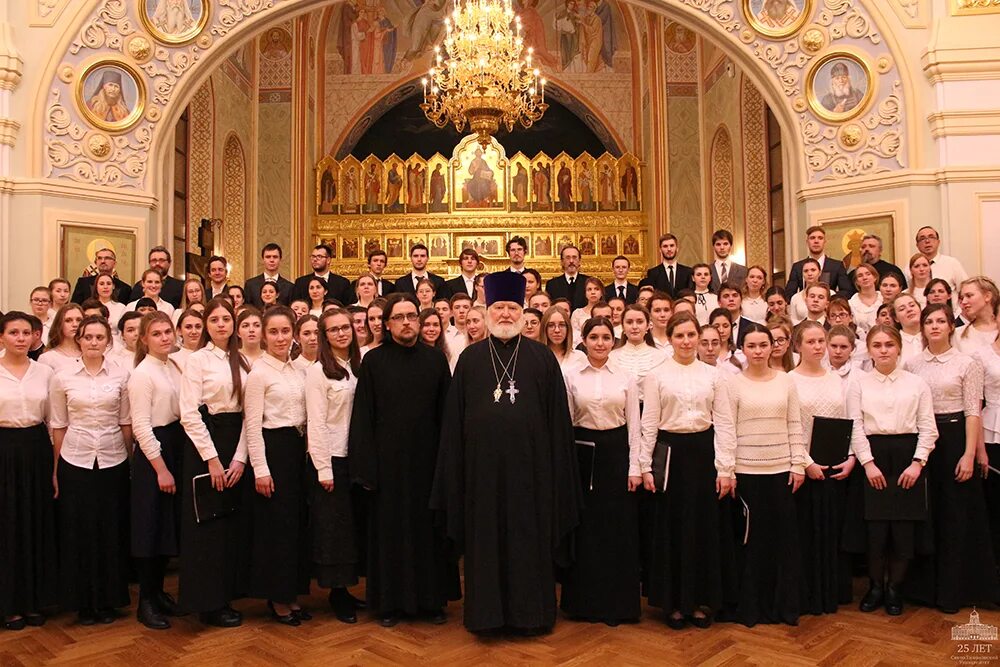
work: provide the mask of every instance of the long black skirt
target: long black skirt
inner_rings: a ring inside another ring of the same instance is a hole
[[[60,596],[63,608],[74,611],[123,607],[129,605],[128,575],[130,570],[129,511],[129,465],[127,460],[106,469],[87,469],[75,466],[60,458],[57,469],[59,488],[58,513],[59,536]]]
[[[917,558],[911,566],[904,589],[907,595],[927,604],[948,608],[959,608],[1000,600],[1000,586],[997,579],[996,563],[989,532],[988,517],[981,477],[975,474],[969,480],[960,483],[955,480],[955,468],[965,451],[966,433],[964,414],[937,419],[939,438],[927,464],[930,504],[934,537],[934,555]]]
[[[737,502],[733,505],[741,515],[737,523],[744,525],[749,520],[749,531],[744,533],[747,541],[738,549],[739,595],[735,620],[749,627],[762,623],[781,623],[797,625],[800,612],[800,599],[801,563],[795,507],[788,472],[768,475],[737,474]]]
[[[721,607],[723,599],[722,557],[720,551],[720,502],[715,491],[714,429],[696,433],[676,433],[660,431],[657,439],[670,447],[667,490],[656,492],[653,537],[646,591],[651,606],[690,615],[697,610],[715,612]]]
[[[584,477],[584,507],[576,533],[576,560],[568,570],[562,588],[561,607],[569,616],[607,621],[637,621],[641,614],[640,595],[639,546],[637,506],[635,494],[628,491],[629,452],[627,428],[623,427],[604,431],[575,428],[576,440],[596,443],[592,453],[592,476]],[[583,450],[584,459],[590,453]]]
[[[44,424],[23,428],[0,428],[0,616],[11,616],[37,612],[56,603],[57,577],[56,516],[53,483],[53,453],[52,444]]]
[[[800,551],[802,562],[801,601],[801,613],[812,614],[836,613],[839,605],[852,602],[851,560],[841,547],[848,486],[848,481],[829,478],[822,480],[807,479],[794,496],[798,520]]]
[[[177,491],[171,495],[160,491],[156,471],[140,448],[136,447],[132,462],[131,495],[131,547],[133,556],[139,558],[163,556],[173,557],[179,554],[182,487],[183,483],[182,464],[185,449],[191,446],[180,423],[176,421],[170,424],[154,428],[153,432],[161,447],[161,459],[174,478]]]
[[[332,457],[332,466],[334,486],[332,493],[325,491],[318,481],[315,470],[311,468],[311,490],[309,520],[309,534],[311,541],[311,560],[313,575],[320,587],[333,588],[352,586],[358,582],[357,565],[359,561],[357,526],[348,459],[344,457]]]
[[[249,596],[281,603],[293,603],[299,593],[308,591],[308,571],[303,567],[306,512],[304,487],[305,457],[305,442],[298,430],[292,427],[262,430],[267,464],[274,486],[274,491],[270,498],[255,492],[252,511],[253,521],[252,560]]]
[[[933,554],[934,548],[932,515],[928,513],[926,520],[865,520],[869,543],[886,543],[893,558],[909,560],[918,555]],[[917,441],[917,434],[897,434],[895,435],[874,435],[868,436],[874,461],[885,479],[887,485],[896,485],[900,475],[911,464]],[[921,479],[930,473],[925,469],[921,475]]]
[[[231,514],[201,523],[196,522],[192,489],[192,478],[208,472],[208,466],[201,458],[193,444],[187,444],[184,451],[180,556],[179,603],[185,610],[193,612],[206,612],[220,609],[231,601],[244,595],[248,577],[250,547],[247,534],[246,509],[242,502],[248,482],[252,485],[252,475],[248,466],[232,492],[237,499],[237,510]],[[243,420],[242,413],[222,413],[210,416],[203,408],[202,416],[210,434],[221,464],[226,468],[230,465],[240,438]]]
[[[993,470],[1000,470],[1000,443],[986,443],[986,450],[989,461],[989,465],[991,469],[983,483],[983,488],[986,505],[994,557],[1000,556],[1000,474]]]

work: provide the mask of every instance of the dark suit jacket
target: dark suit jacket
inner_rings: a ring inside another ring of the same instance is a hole
[[[690,267],[678,263],[675,268],[675,280],[673,289],[668,283],[666,270],[662,263],[661,263],[648,270],[645,278],[640,282],[640,286],[649,285],[660,291],[665,292],[675,299],[678,291],[685,289],[693,289],[693,271]]]
[[[742,288],[746,278],[748,270],[746,266],[732,262],[728,274],[728,281],[737,287]],[[709,289],[713,293],[717,293],[721,283],[717,268],[714,258],[710,264],[711,272],[711,280]]]
[[[855,291],[842,261],[826,255],[821,271],[820,281],[825,282],[839,295],[849,299]],[[803,286],[802,271],[805,259],[793,263],[784,291],[786,300],[790,302],[792,296],[801,290]]]
[[[262,303],[260,297],[260,293],[265,281],[263,272],[247,280],[244,287],[245,299],[246,303],[258,308],[262,307]],[[293,290],[295,284],[279,274],[277,282],[278,294],[278,302],[286,306],[290,304]]]
[[[349,281],[343,277],[331,272],[326,286],[327,298],[339,300],[345,306],[355,302],[356,298]],[[309,281],[315,274],[310,273],[296,279],[292,291],[292,295],[290,300],[300,299],[310,302],[308,294],[308,285]]]
[[[630,282],[627,282],[625,290],[625,300],[627,305],[631,304],[636,302],[638,297],[638,286]],[[617,298],[618,296],[617,290],[614,284],[614,280],[605,287],[604,294],[604,300],[609,301],[613,298]]]
[[[748,328],[754,322],[742,316],[733,324],[733,336],[735,339],[737,349],[741,348]]]
[[[449,292],[449,297],[461,293],[468,293],[465,281],[463,277],[460,274],[458,277],[448,280],[445,284]],[[468,294],[475,301],[475,294],[473,289],[473,292]]]
[[[86,300],[92,297],[94,283],[97,276],[84,276],[79,278],[74,288],[71,298],[71,303],[81,304]],[[130,296],[132,288],[126,283],[114,276],[114,288],[111,299],[127,305],[130,301]]]
[[[446,284],[444,278],[428,271],[426,275],[434,285],[436,297],[450,297],[451,293],[449,288]],[[406,292],[411,294],[415,294],[412,272],[409,272],[398,278],[395,284],[395,291],[400,292]]]
[[[159,296],[176,308],[180,308],[183,292],[183,286],[184,282],[172,276],[167,276],[164,280],[162,288]],[[139,281],[133,287],[128,301],[133,301],[137,300],[143,296],[141,281]]]
[[[588,276],[579,272],[571,288],[566,279],[565,274],[561,274],[548,280],[545,286],[545,291],[550,295],[551,299],[568,298],[573,310],[586,306],[586,299],[584,286]]]

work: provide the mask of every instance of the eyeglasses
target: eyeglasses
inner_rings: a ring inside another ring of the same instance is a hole
[[[329,257],[325,254],[311,254],[310,257],[312,259],[326,259]]]
[[[777,345],[784,345],[788,343],[790,339],[783,337],[775,337],[774,340],[774,344]]]
[[[344,325],[337,327],[330,327],[326,329],[326,332],[332,332],[336,334],[343,334],[348,333],[354,328],[350,325]]]
[[[404,313],[394,314],[389,319],[397,323],[405,321],[414,322],[418,320],[419,314],[415,312],[410,313]]]
[[[50,303],[52,299],[44,298],[32,298],[31,301],[32,303],[39,304]]]
[[[924,235],[916,237],[916,241],[919,243],[920,242],[931,240],[937,240],[938,236],[936,235]]]
[[[546,329],[566,329],[567,325],[565,323],[551,322],[546,325]]]

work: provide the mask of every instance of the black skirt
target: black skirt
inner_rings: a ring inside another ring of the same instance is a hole
[[[801,613],[812,614],[836,613],[839,605],[849,603],[852,598],[851,563],[841,546],[848,486],[848,481],[829,478],[822,480],[807,479],[794,496],[798,520],[800,551],[802,560]]]
[[[267,464],[274,486],[274,491],[270,498],[255,492],[253,498],[253,522],[252,561],[249,592],[250,596],[282,603],[292,603],[300,592],[308,592],[308,572],[304,567],[304,548],[306,509],[304,487],[305,457],[305,445],[303,437],[295,427],[262,430]]]
[[[747,541],[738,549],[739,592],[735,620],[749,627],[762,623],[781,623],[797,625],[800,612],[800,598],[801,564],[795,506],[787,472],[765,475],[739,473],[737,477],[737,501],[732,505],[740,515],[737,524],[745,527],[749,520],[749,530],[744,532]]]
[[[562,588],[561,608],[573,617],[611,621],[631,621],[640,618],[640,591],[638,522],[636,496],[628,491],[629,451],[627,427],[603,431],[575,428],[576,440],[596,443],[593,448],[577,446],[583,458],[581,464],[593,475],[582,476],[584,504],[576,534],[576,560],[566,573]]]
[[[241,505],[234,513],[199,524],[195,517],[192,483],[192,477],[209,472],[207,463],[203,461],[193,444],[187,444],[184,449],[180,556],[179,603],[185,610],[193,612],[206,612],[220,609],[232,600],[243,596],[248,578],[250,545],[247,534],[246,510]],[[222,413],[210,416],[203,407],[202,416],[224,469],[230,465],[241,436],[243,418],[241,413]],[[249,479],[252,487],[252,475],[248,465],[238,483],[235,495],[242,500]]]
[[[38,612],[56,603],[57,578],[56,515],[53,497],[53,448],[45,424],[22,428],[0,428],[0,616],[12,616]]]
[[[983,483],[983,487],[986,505],[994,557],[1000,557],[1000,474],[993,470],[1000,470],[1000,443],[986,443],[986,449],[991,469]]]
[[[675,433],[660,431],[657,439],[669,447],[669,467],[666,492],[657,489],[655,499],[654,530],[646,592],[650,606],[690,615],[697,610],[717,611],[722,605],[723,597],[722,556],[720,550],[720,502],[715,491],[716,472],[715,468],[714,429],[696,433]]]
[[[313,575],[320,587],[331,588],[351,586],[358,582],[357,565],[359,561],[357,526],[354,501],[347,457],[332,457],[332,465],[334,488],[332,492],[326,492],[317,480],[315,469],[309,467],[311,474],[310,488],[309,535],[311,542],[311,560]]]
[[[869,541],[876,535],[881,535],[887,540],[893,557],[901,559],[910,559],[919,554],[933,554],[934,546],[932,526],[932,518],[929,513],[926,519],[921,521],[907,520],[865,520]],[[885,479],[887,485],[896,485],[900,475],[911,464],[917,441],[917,434],[898,434],[896,435],[872,435],[868,436],[874,461]],[[925,469],[921,474],[921,479],[930,473]]]
[[[177,489],[174,494],[167,494],[160,491],[156,472],[141,449],[137,446],[132,461],[131,496],[131,547],[133,556],[141,558],[179,555],[179,550],[182,489],[183,485],[182,462],[185,449],[191,446],[178,420],[170,424],[154,428],[153,432],[161,447],[161,459],[174,478]]]
[[[905,589],[906,594],[924,603],[949,608],[967,607],[1000,599],[1000,586],[997,579],[996,563],[989,532],[988,517],[981,477],[974,473],[970,479],[962,483],[955,481],[955,468],[965,452],[966,432],[964,414],[938,416],[937,424],[939,437],[927,464],[931,515],[934,535],[934,555],[917,558],[909,569]]]
[[[58,512],[60,568],[59,580],[61,604],[66,609],[75,611],[129,606],[128,574],[130,569],[129,514],[129,465],[127,460],[106,469],[88,469],[75,466],[60,458],[57,469],[59,486]]]

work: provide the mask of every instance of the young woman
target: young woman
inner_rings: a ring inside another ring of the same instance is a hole
[[[616,347],[622,343],[623,330],[622,319],[625,309],[627,305],[624,299],[616,296],[608,300],[608,305],[612,310],[612,316],[611,318],[614,329],[616,342]]]
[[[292,365],[304,373],[318,358],[319,334],[318,323],[319,319],[311,315],[306,315],[295,320],[294,337],[296,357],[292,360]]]
[[[365,323],[368,342],[360,348],[361,359],[369,351],[381,345],[383,337],[383,313],[386,305],[386,301],[383,297],[374,300],[368,308]]]
[[[891,303],[902,291],[902,278],[894,272],[890,272],[880,276],[878,284],[878,289],[882,297],[883,303]]]
[[[178,350],[170,354],[170,358],[176,363],[182,373],[190,355],[201,348],[204,327],[203,314],[197,310],[190,308],[182,312],[178,320],[177,327],[179,334],[180,345]]]
[[[538,310],[534,308],[525,308],[524,313],[524,325],[522,331],[523,336],[536,341],[540,341],[541,331],[541,323],[542,313]]]
[[[950,614],[958,612],[959,608],[995,601],[1000,593],[994,554],[989,534],[988,515],[980,476],[976,474],[976,452],[982,433],[981,405],[984,391],[984,370],[979,360],[953,349],[954,317],[949,305],[930,305],[922,311],[921,326],[925,347],[922,353],[906,363],[905,368],[925,381],[930,388],[938,433],[934,454],[929,460],[928,489],[934,535],[934,553],[932,557],[916,560],[907,584],[907,594]]]
[[[450,360],[447,345],[443,333],[442,319],[439,313],[433,309],[422,309],[419,314],[419,331],[420,341],[429,347],[433,347],[439,350]]]
[[[765,298],[767,306],[767,313],[765,321],[775,317],[779,317],[788,318],[788,305],[782,287],[776,285],[767,289],[765,293]]]
[[[708,264],[700,263],[692,267],[693,275],[695,302],[695,312],[700,326],[704,326],[708,324],[709,314],[717,308],[719,304],[717,295],[710,292],[709,289],[711,281],[711,268]]]
[[[928,259],[921,253],[916,253],[909,259],[909,268],[910,274],[909,285],[907,292],[915,298],[923,309],[927,304],[925,292],[928,283],[932,278],[932,274],[931,265]]]
[[[289,308],[275,305],[262,318],[265,354],[248,375],[244,400],[246,440],[257,492],[252,503],[253,536],[249,595],[267,600],[270,611],[277,622],[295,627],[312,617],[296,602],[307,575],[299,569],[302,559],[300,543],[304,536],[303,510],[306,506],[302,473],[305,461],[305,442],[302,434],[306,423],[304,373],[293,366],[290,359],[295,317]]]
[[[794,369],[796,362],[792,348],[792,334],[793,328],[790,321],[784,318],[772,318],[768,321],[767,328],[769,329],[771,346],[770,348],[771,356],[769,360],[769,366],[774,369],[785,372],[789,372]]]
[[[650,338],[656,348],[663,350],[668,356],[673,352],[670,348],[669,338],[666,333],[666,327],[673,312],[674,303],[668,295],[662,292],[655,292],[649,302],[650,324]]]
[[[358,277],[356,283],[356,295],[357,299],[355,305],[367,308],[378,295],[377,284],[374,277],[370,274],[365,273]]]
[[[922,379],[902,369],[899,364],[903,343],[896,327],[877,325],[868,332],[866,344],[874,365],[873,372],[860,374],[849,386],[847,401],[848,414],[861,429],[855,429],[852,447],[872,489],[883,493],[891,486],[906,490],[912,489],[919,479],[933,449],[938,435],[930,390]],[[901,587],[910,560],[918,553],[929,553],[934,542],[925,521],[893,514],[892,508],[880,508],[885,518],[866,521],[868,564],[870,587],[858,606],[862,612],[872,612],[884,604],[888,615],[900,615],[903,607]],[[873,495],[866,491],[866,503]]]
[[[720,500],[732,492],[734,481],[728,472],[715,468],[726,457],[716,453],[716,440],[713,424],[716,419],[724,420],[729,407],[722,385],[725,380],[719,370],[696,359],[701,327],[691,314],[681,313],[672,317],[667,328],[673,351],[672,356],[650,371],[645,378],[645,399],[642,420],[642,447],[639,461],[644,488],[655,495],[656,511],[646,589],[650,605],[665,610],[667,624],[674,629],[682,629],[687,622],[706,629],[723,603],[723,584],[720,536],[723,532]],[[665,488],[658,488],[652,469],[656,445],[667,447],[666,469],[662,471]]]
[[[610,352],[610,361],[636,377],[641,402],[643,401],[644,379],[650,370],[667,358],[667,353],[653,345],[649,333],[649,312],[640,304],[631,304],[625,308],[622,319],[624,344]]]
[[[245,293],[242,287],[237,285],[230,285],[226,291],[232,302],[234,310],[237,314],[245,306]]]
[[[54,278],[48,285],[48,289],[50,293],[52,301],[50,311],[53,314],[64,306],[70,303],[71,293],[71,285],[65,278]]]
[[[82,321],[75,335],[81,351],[81,362],[77,367],[59,372],[53,377],[50,393],[52,416],[50,423],[57,457],[56,492],[59,499],[58,514],[60,564],[59,584],[62,608],[77,611],[80,625],[105,624],[115,621],[115,609],[129,605],[128,573],[129,567],[129,472],[128,451],[133,441],[127,384],[130,372],[104,359],[111,344],[111,332],[107,320],[91,315]]]
[[[921,333],[920,318],[921,309],[915,298],[908,294],[900,294],[890,302],[892,309],[892,314],[900,330],[902,345],[899,361],[900,365],[904,364],[910,359],[919,355],[923,348],[923,341]]]
[[[309,279],[306,287],[309,304],[309,313],[318,317],[322,314],[324,302],[326,299],[326,283],[320,278],[314,276]]]
[[[189,445],[180,423],[179,392],[181,373],[179,366],[168,357],[175,340],[174,328],[167,314],[156,312],[146,316],[141,320],[136,365],[128,381],[133,433],[139,445],[133,455],[131,479],[131,548],[139,578],[139,600],[136,619],[150,629],[166,629],[171,626],[167,617],[178,614],[176,601],[162,589],[168,559],[179,554],[181,507],[181,490],[177,487],[183,478],[181,467],[185,447]]]
[[[752,321],[764,323],[768,312],[768,304],[766,299],[767,277],[765,270],[761,266],[753,265],[747,271],[747,275],[742,290],[741,315]]]
[[[531,268],[527,268],[522,273],[526,281],[525,290],[525,306],[527,306],[532,296],[540,292],[542,288],[542,280],[539,272]]]
[[[830,328],[827,334],[827,362],[831,371],[840,378],[846,388],[846,383],[851,376],[852,371],[858,367],[854,362],[857,337],[849,327],[836,325]]]
[[[42,341],[44,345],[48,344],[49,339],[54,317],[54,312],[50,308],[52,300],[50,291],[44,286],[40,286],[33,289],[29,295],[30,300],[31,314],[38,318],[43,325],[42,336]]]
[[[206,298],[204,286],[199,278],[192,277],[185,280],[182,289],[182,297],[180,311],[186,310],[194,304],[198,303],[204,305]]]
[[[571,324],[573,335],[573,340],[580,340],[582,331],[583,323],[590,319],[592,310],[594,305],[603,300],[604,287],[600,279],[593,277],[588,277],[584,284],[584,294],[587,302],[584,306],[573,311],[571,317]]]
[[[355,339],[359,347],[366,345],[368,343],[370,334],[367,325],[367,309],[359,306],[347,306],[347,310],[350,317],[355,334]]]
[[[563,367],[572,362],[582,360],[582,354],[573,348],[572,332],[569,321],[564,312],[556,306],[551,306],[544,314],[541,321],[541,342],[549,348]]]
[[[466,316],[466,347],[476,342],[486,339],[489,332],[486,324],[487,314],[485,306],[476,305],[469,310]]]
[[[857,267],[854,273],[854,284],[857,291],[849,300],[852,316],[862,336],[866,335],[869,329],[874,326],[878,309],[883,303],[882,294],[878,291],[876,286],[879,280],[879,274],[876,268],[866,262]]]
[[[730,378],[725,386],[732,420],[715,418],[718,451],[722,454],[718,473],[720,477],[735,477],[738,493],[751,529],[738,553],[740,587],[735,619],[750,628],[758,622],[797,624],[800,607],[800,555],[793,495],[804,481],[807,457],[802,438],[801,415],[796,388],[790,376],[771,367],[773,335],[764,325],[752,324],[747,328],[742,347],[748,365],[741,373]]]
[[[290,306],[298,319],[309,314],[309,304],[304,299],[293,299]]]
[[[745,359],[740,350],[736,349],[733,341],[731,315],[727,309],[717,308],[710,314],[708,325],[716,329],[720,336],[720,349],[718,353],[718,365],[721,369],[734,374],[743,370]]]
[[[144,315],[136,311],[126,311],[118,321],[119,337],[119,347],[109,350],[105,356],[113,363],[128,371],[133,370],[135,363],[135,357],[139,335],[140,323]],[[159,312],[154,309],[148,312]]]
[[[475,276],[473,285],[475,294],[474,301],[474,305],[486,307],[484,282],[483,282],[485,274],[481,273]]]
[[[428,308],[433,309],[435,290],[433,283],[429,279],[425,278],[419,281],[415,291],[415,295],[418,301],[419,309],[423,310]]]
[[[878,309],[876,316],[876,324],[897,327],[898,329],[893,313],[892,303],[883,303]]]
[[[812,614],[836,613],[839,605],[851,602],[852,586],[849,558],[842,552],[841,539],[844,527],[848,479],[855,465],[855,455],[846,451],[844,462],[830,466],[820,466],[809,456],[815,417],[846,419],[846,392],[839,375],[824,368],[823,361],[827,354],[827,333],[822,325],[814,321],[805,321],[794,331],[794,341],[800,355],[799,364],[789,375],[794,382],[799,399],[803,438],[807,453],[805,471],[808,478],[795,496],[802,561],[802,612]]]
[[[189,356],[182,378],[179,396],[180,422],[192,444],[186,447],[183,461],[181,537],[180,548],[179,603],[184,610],[200,613],[201,622],[219,627],[236,627],[242,623],[242,616],[229,606],[230,601],[241,595],[246,585],[249,546],[246,525],[249,521],[240,513],[244,492],[241,482],[247,457],[246,444],[241,437],[243,429],[242,388],[249,366],[240,354],[233,309],[228,299],[214,298],[206,304],[203,347]],[[196,521],[194,495],[185,491],[192,489],[193,477],[210,474],[212,489],[230,494],[234,512],[200,523]]]
[[[260,311],[251,306],[246,306],[236,318],[236,334],[238,338],[240,352],[246,361],[248,367],[252,368],[255,362],[263,356],[262,341],[262,321]]]
[[[259,297],[261,305],[261,310],[264,311],[273,306],[278,305],[278,298],[279,294],[276,284],[271,282],[265,281],[261,287]]]
[[[809,287],[818,283],[821,275],[821,267],[818,261],[810,257],[805,260],[802,269],[802,273],[803,285],[801,290],[792,296],[788,308],[792,324],[796,325],[808,317],[808,311],[805,298],[808,292]]]
[[[49,367],[56,373],[65,370],[71,370],[79,368],[81,352],[76,340],[76,333],[83,318],[83,310],[79,305],[71,303],[60,308],[54,316],[46,351],[39,357],[38,362]]]
[[[104,274],[100,274],[95,279],[93,287],[93,297],[97,299],[107,308],[109,313],[108,320],[112,330],[113,337],[117,337],[117,324],[122,315],[127,311],[126,306],[118,301],[114,298],[115,286],[114,280],[110,275]]]
[[[565,375],[570,414],[574,425],[577,451],[590,473],[589,479],[582,479],[584,506],[576,533],[576,558],[562,582],[561,608],[573,618],[599,620],[610,626],[638,621],[641,612],[640,601],[639,526],[635,491],[642,483],[639,462],[641,435],[638,386],[633,375],[607,362],[614,343],[613,326],[608,318],[596,317],[585,321],[582,330],[587,360],[569,369]]]
[[[946,304],[952,304],[952,289],[950,285],[946,280],[938,278],[934,278],[930,280],[925,288],[924,293],[928,305],[937,303]]]
[[[959,303],[964,321],[968,323],[958,329],[955,337],[957,346],[964,354],[971,354],[980,348],[987,347],[998,339],[997,313],[1000,308],[1000,293],[995,282],[986,276],[976,276],[963,281],[959,287]]]
[[[356,601],[346,589],[358,582],[359,564],[358,536],[348,460],[349,427],[360,357],[349,314],[342,310],[325,312],[320,320],[319,361],[306,371],[305,386],[308,432],[308,451],[315,473],[315,481],[310,487],[310,560],[317,583],[321,587],[330,589],[329,602],[338,620],[345,623],[356,623]]]
[[[26,313],[13,310],[0,318],[0,332],[4,353],[0,361],[0,477],[3,481],[4,495],[0,525],[0,541],[5,545],[0,554],[0,618],[7,630],[21,630],[28,624],[38,626],[46,622],[41,610],[53,605],[57,599],[58,575],[52,443],[45,425],[49,415],[49,388],[53,375],[51,367],[30,360],[27,355],[33,340],[31,324]]]
[[[157,310],[167,313],[168,316],[172,316],[175,310],[173,305],[161,298],[160,293],[162,289],[163,279],[159,272],[153,269],[148,269],[142,273],[141,279],[142,295],[140,298],[147,298],[153,301]],[[138,300],[131,302],[126,306],[127,310],[136,310],[138,304]]]
[[[981,348],[972,355],[984,366],[984,390],[985,404],[982,411],[983,431],[982,441],[984,445],[977,455],[978,468],[985,477],[984,487],[994,558],[1000,553],[1000,476],[991,469],[1000,469],[1000,338],[990,346]],[[990,466],[984,469],[983,464]]]
[[[702,328],[699,336],[698,355],[698,360],[712,367],[717,367],[721,348],[721,337],[717,329],[710,326]]]

